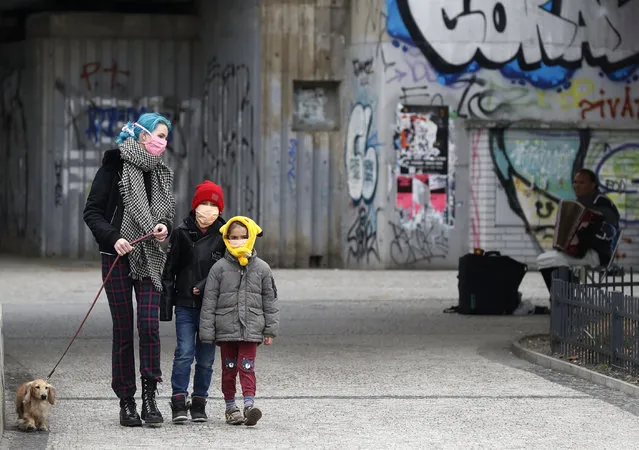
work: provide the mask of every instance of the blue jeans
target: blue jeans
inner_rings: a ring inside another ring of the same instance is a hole
[[[212,379],[216,348],[215,344],[204,344],[200,342],[199,333],[200,309],[176,306],[175,313],[177,344],[174,356],[173,367],[171,379],[172,389],[172,395],[183,394],[187,395],[190,378],[191,366],[196,360],[192,396],[208,397],[208,391]]]

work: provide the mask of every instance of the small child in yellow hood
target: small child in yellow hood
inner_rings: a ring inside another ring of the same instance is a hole
[[[258,257],[254,247],[256,238],[262,235],[262,230],[251,218],[236,215],[220,228],[227,250],[225,256],[213,266],[207,279],[200,317],[200,340],[204,343],[216,342],[220,346],[222,363],[222,390],[226,405],[225,417],[228,424],[235,425],[243,424],[250,426],[255,425],[263,414],[254,404],[256,381],[254,366],[257,348],[260,343],[271,345],[279,327],[279,309],[276,286],[270,266]],[[236,380],[238,372],[244,400],[243,415],[235,402]]]

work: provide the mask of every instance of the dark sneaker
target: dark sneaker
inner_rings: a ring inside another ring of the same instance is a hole
[[[206,422],[208,419],[207,415],[205,411],[207,402],[206,398],[198,396],[194,396],[191,403],[190,408],[191,420],[194,422]]]
[[[186,394],[178,394],[171,397],[170,405],[172,412],[172,423],[185,423],[188,419],[188,412],[187,414],[188,406],[187,401]]]
[[[225,415],[226,419],[226,423],[232,425],[239,425],[244,423],[244,418],[238,407],[236,406],[226,410]]]
[[[120,401],[120,426],[131,427],[141,426],[142,422],[140,417],[136,409],[136,403],[133,397],[122,399]]]
[[[244,424],[247,426],[255,426],[262,416],[262,412],[256,407],[254,406],[244,407],[244,416],[245,420]]]

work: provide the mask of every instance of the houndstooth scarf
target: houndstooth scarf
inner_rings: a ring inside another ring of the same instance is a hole
[[[144,150],[140,144],[130,137],[119,145],[123,164],[122,178],[119,185],[124,204],[124,211],[121,231],[122,236],[130,242],[152,231],[157,223],[172,223],[175,213],[175,200],[172,193],[173,183],[173,171],[165,165],[160,156],[153,156]],[[159,242],[154,239],[148,239],[135,245],[133,250],[129,254],[129,260],[132,278],[137,279],[150,278],[157,290],[162,291],[161,277],[167,257]],[[149,203],[145,187],[143,172],[151,172],[151,202]]]

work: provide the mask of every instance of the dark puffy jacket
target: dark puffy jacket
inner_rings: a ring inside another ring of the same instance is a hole
[[[181,306],[195,308],[201,307],[205,284],[211,268],[225,253],[225,246],[220,228],[226,222],[220,216],[204,233],[197,227],[193,211],[189,216],[176,228],[171,237],[168,257],[163,277],[164,288],[161,301],[162,320],[171,320],[171,314],[165,314],[174,306]],[[198,288],[201,294],[196,296],[192,292],[194,287]]]
[[[120,231],[124,208],[123,201],[118,184],[121,178],[123,164],[119,149],[105,151],[102,164],[95,175],[86,203],[83,215],[84,220],[90,229],[98,244],[100,252],[115,254],[114,244],[121,236]],[[144,172],[144,179],[147,196],[150,202],[151,188],[151,181],[150,172]],[[171,233],[172,224],[167,222],[163,222]]]

